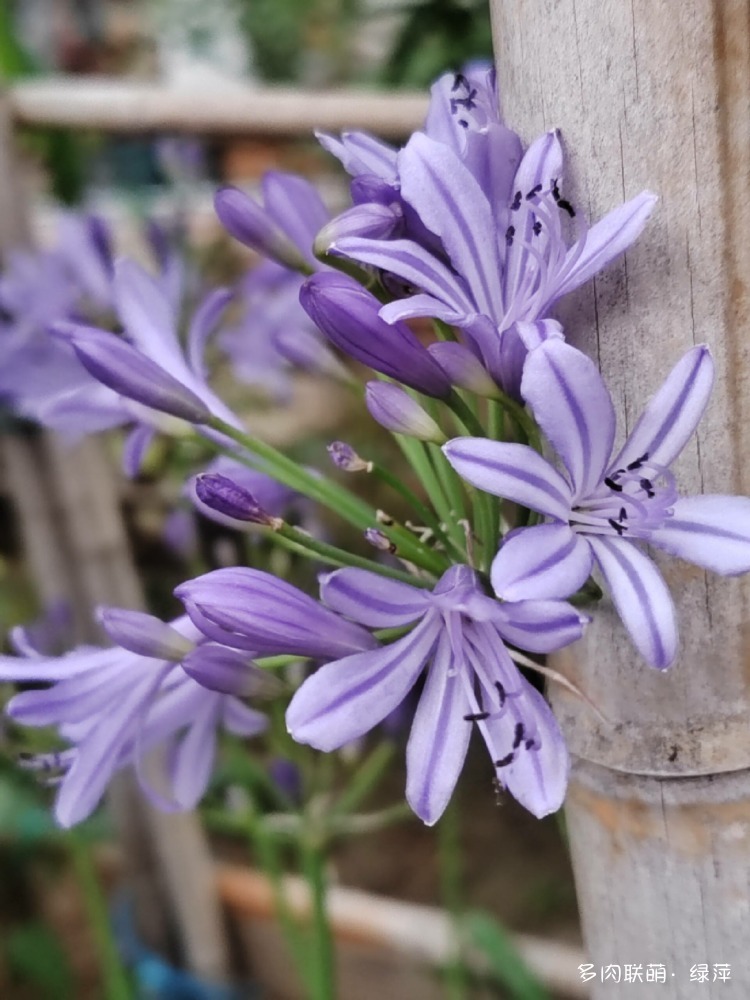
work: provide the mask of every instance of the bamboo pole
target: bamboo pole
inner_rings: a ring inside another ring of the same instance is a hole
[[[564,302],[559,312],[569,338],[597,360],[614,393],[621,429],[629,429],[674,362],[695,343],[709,343],[718,370],[714,397],[698,434],[676,466],[683,493],[750,493],[748,395],[750,306],[750,8],[744,0],[619,0],[492,0],[501,99],[505,118],[527,138],[559,125],[567,153],[566,196],[593,219],[645,187],[660,194],[660,205],[638,244],[594,282]],[[600,966],[657,963],[666,966],[664,985],[629,984],[627,997],[750,997],[750,959],[747,955],[750,865],[749,584],[744,580],[721,579],[673,559],[657,559],[677,601],[682,641],[678,662],[665,676],[650,670],[639,660],[606,600],[585,640],[555,663],[594,700],[611,722],[605,725],[565,691],[556,692],[553,700],[575,758],[566,814],[589,959],[595,967],[594,998],[623,997],[626,987],[601,978]],[[703,963],[730,963],[731,982],[690,983],[690,967]]]

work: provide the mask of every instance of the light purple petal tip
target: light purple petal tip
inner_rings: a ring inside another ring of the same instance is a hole
[[[532,599],[564,598],[576,592],[583,584],[591,572],[593,557],[589,545],[566,524],[548,523],[518,530],[507,536],[492,564],[491,573],[492,586],[497,596],[506,601],[518,601]]]
[[[750,572],[750,497],[706,495],[679,499],[673,506],[673,516],[667,519],[660,528],[650,533],[649,542],[680,558],[723,575],[735,575]]]

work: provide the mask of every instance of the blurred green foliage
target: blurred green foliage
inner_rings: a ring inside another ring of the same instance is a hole
[[[84,157],[80,139],[71,130],[55,129],[39,129],[25,138],[28,144],[43,161],[51,181],[53,195],[65,204],[72,205],[80,202],[83,193],[84,177]],[[0,0],[0,85],[12,82],[25,77],[39,74],[42,70],[22,45],[16,34],[12,0]]]

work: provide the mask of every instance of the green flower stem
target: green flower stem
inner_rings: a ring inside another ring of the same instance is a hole
[[[464,484],[448,462],[439,446],[429,444],[428,449],[434,468],[445,493],[449,501],[449,526],[466,517],[465,497]],[[458,529],[463,538],[463,533],[459,525]]]
[[[476,415],[457,391],[453,390],[446,401],[448,405],[463,426],[470,435],[475,436],[483,437],[487,436],[484,428]]]
[[[334,806],[332,814],[339,817],[354,812],[374,789],[380,781],[393,760],[395,753],[395,744],[391,741],[386,741],[377,745],[364,760],[347,782],[347,787]]]
[[[212,417],[208,426],[239,444],[248,454],[232,453],[232,457],[271,476],[281,483],[326,506],[361,530],[376,526],[396,545],[401,557],[436,575],[441,575],[447,566],[447,561],[438,553],[419,542],[414,535],[401,525],[377,525],[376,511],[366,502],[339,484],[321,475],[312,474],[272,446],[237,429],[216,417]]]
[[[418,440],[400,435],[393,435],[405,456],[414,469],[441,521],[446,527],[450,528],[450,505],[430,459],[426,444]]]
[[[344,836],[348,837],[376,833],[405,820],[414,819],[414,815],[407,802],[400,802],[374,812],[340,817],[332,816],[330,820],[330,832],[332,836]]]
[[[274,835],[266,829],[264,818],[250,813],[248,828],[251,841],[256,850],[263,870],[271,883],[276,911],[283,934],[295,965],[302,981],[308,987],[310,973],[307,952],[301,930],[292,912],[287,899],[283,882],[284,874]]]
[[[460,818],[457,797],[455,793],[437,826],[441,891],[443,904],[452,919],[453,930],[458,943],[457,951],[451,958],[445,970],[445,989],[447,1000],[466,1000],[468,993],[468,978],[467,969],[461,953],[461,920],[463,908],[462,889],[462,855],[460,837]]]
[[[350,566],[364,569],[374,573],[405,582],[413,586],[429,588],[431,583],[410,573],[378,563],[365,557],[358,556],[328,543],[319,540],[299,529],[285,523],[276,529],[268,529],[268,538],[310,558],[315,558],[337,567]]]
[[[504,393],[500,393],[497,400],[499,406],[507,412],[517,425],[524,436],[527,443],[538,452],[542,453],[542,443],[539,428],[534,420],[523,406]]]
[[[300,842],[300,849],[303,872],[309,887],[311,899],[311,914],[310,937],[307,951],[310,977],[309,982],[311,1000],[336,1000],[336,991],[334,953],[334,945],[327,910],[327,900],[326,851],[312,832]]]
[[[372,474],[398,492],[410,505],[425,526],[431,529],[446,548],[451,546],[452,542],[441,526],[437,517],[416,495],[404,482],[380,465],[372,464]]]
[[[131,1000],[134,995],[119,956],[111,926],[107,903],[101,888],[93,862],[91,847],[77,831],[68,831],[67,841],[71,859],[83,896],[90,928],[95,940],[103,983],[103,995],[106,1000]]]

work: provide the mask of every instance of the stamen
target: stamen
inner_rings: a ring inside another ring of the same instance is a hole
[[[517,211],[520,207],[522,198],[522,194],[520,190],[515,192],[514,200],[510,207],[512,211]]]
[[[543,184],[539,183],[532,188],[526,195],[526,200],[530,200],[536,197],[542,190],[542,185]]]
[[[471,722],[475,722],[484,721],[490,717],[491,713],[486,711],[480,712],[467,714],[463,716],[464,721]]]
[[[503,707],[507,698],[507,694],[504,687],[500,681],[496,681],[495,686],[498,692],[500,699],[500,706]]]
[[[564,199],[559,199],[557,202],[558,208],[564,211],[572,218],[576,217],[576,213],[570,202]]]
[[[541,233],[542,229],[542,224],[538,220],[533,223],[532,229],[533,233],[537,236]]]
[[[512,246],[513,240],[515,233],[515,227],[511,224],[507,229],[505,234],[505,238],[507,246]]]
[[[469,84],[467,78],[461,73],[455,73],[453,84],[451,89],[453,93],[460,88],[459,87],[463,86],[468,89]]]
[[[518,748],[521,744],[524,738],[525,734],[525,728],[523,722],[518,722],[516,725],[513,746],[514,750]]]
[[[653,498],[655,494],[651,480],[645,478],[639,480],[640,487],[647,493],[648,498]]]
[[[469,124],[465,119],[458,119],[458,124],[462,127],[468,130]]]
[[[511,751],[502,758],[499,759],[494,762],[494,766],[499,769],[507,766],[512,763],[515,757],[515,753]]]
[[[614,477],[605,477],[604,482],[605,485],[612,490],[619,493],[623,492],[623,486],[617,483]],[[616,473],[614,475],[616,476],[620,473]]]
[[[622,536],[626,530],[626,527],[613,518],[607,518],[608,522],[613,529],[617,532],[618,536]]]
[[[620,522],[627,520],[627,513],[626,508],[622,507],[620,510],[619,514],[619,518]]]
[[[639,458],[635,460],[626,466],[627,471],[633,471],[639,469],[648,459],[649,455],[648,451]]]

